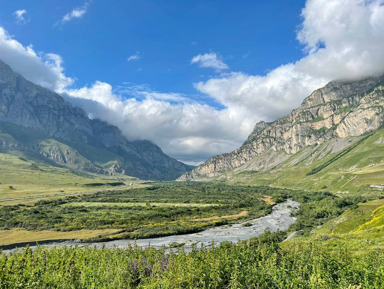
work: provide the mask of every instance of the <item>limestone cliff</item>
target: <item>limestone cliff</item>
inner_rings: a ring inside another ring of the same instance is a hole
[[[358,136],[381,127],[384,123],[384,76],[379,77],[372,77],[356,81],[332,81],[324,87],[315,91],[303,101],[300,107],[294,110],[287,116],[272,123],[261,122],[256,125],[252,133],[241,147],[232,152],[213,157],[198,167],[182,176],[179,180],[195,180],[216,177],[232,170],[248,170],[261,171],[270,169],[280,164],[303,148],[323,143],[328,140],[335,140],[335,150],[339,150],[346,146],[348,142],[336,141],[351,136]]]
[[[121,173],[145,179],[166,180],[175,179],[192,168],[165,155],[159,147],[149,141],[129,141],[123,136],[118,128],[100,120],[90,120],[83,110],[73,106],[67,102],[59,95],[40,86],[33,84],[14,72],[8,65],[0,61],[0,149],[4,151],[19,150],[33,154],[51,161],[57,164],[76,169],[99,173]]]

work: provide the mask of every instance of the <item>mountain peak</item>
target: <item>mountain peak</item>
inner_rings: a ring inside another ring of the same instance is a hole
[[[322,88],[315,91],[303,101],[301,106],[294,110],[288,115],[272,123],[259,122],[244,144],[233,152],[213,157],[179,179],[183,180],[210,178],[220,176],[227,172],[234,170],[238,171],[264,171],[279,165],[304,148],[318,145],[329,140],[339,140],[349,137],[358,137],[366,133],[380,128],[384,123],[384,76],[371,77],[356,81],[332,81]],[[340,141],[337,146],[339,150],[347,146],[348,142]]]
[[[105,174],[116,173],[121,173],[144,179],[168,180],[176,178],[190,169],[190,167],[164,154],[160,148],[151,142],[147,141],[130,142],[126,139],[118,128],[100,120],[90,120],[82,109],[73,106],[56,93],[28,81],[16,73],[4,62],[0,61],[0,130],[4,132],[6,136],[0,135],[0,149],[6,150],[15,149],[34,154],[57,163],[61,165],[76,169]],[[36,139],[29,131],[41,136]]]

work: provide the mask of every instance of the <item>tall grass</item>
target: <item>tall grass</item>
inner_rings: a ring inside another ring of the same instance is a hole
[[[292,247],[288,250],[282,250],[278,244],[285,235],[281,233],[273,234],[267,233],[263,236],[236,244],[228,243],[221,244],[218,248],[195,248],[189,255],[183,251],[167,253],[163,250],[156,250],[152,248],[143,249],[134,246],[123,249],[67,248],[48,248],[40,247],[33,251],[29,248],[8,255],[0,254],[0,288],[146,288],[346,288],[360,285],[364,288],[384,288],[384,255],[382,251],[369,253],[364,256],[355,256],[345,247],[330,248],[320,242]]]

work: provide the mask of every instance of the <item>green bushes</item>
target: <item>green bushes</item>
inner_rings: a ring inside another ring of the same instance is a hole
[[[314,192],[292,191],[287,194],[287,197],[292,198],[300,203],[300,210],[293,214],[299,219],[292,226],[292,230],[300,231],[300,234],[308,234],[313,228],[323,224],[329,220],[338,216],[348,209],[356,207],[358,203],[365,202],[364,198],[360,196],[347,196],[339,197],[328,192]]]
[[[363,256],[355,256],[344,247],[328,247],[321,242],[305,244],[296,244],[285,250],[281,249],[278,244],[284,237],[283,233],[272,234],[267,233],[257,238],[235,244],[225,243],[214,249],[203,248],[194,250],[188,254],[181,250],[167,254],[164,250],[146,249],[131,247],[124,249],[64,248],[55,248],[49,249],[41,247],[34,251],[28,248],[9,255],[0,254],[0,288],[158,288],[327,288],[346,288],[351,285],[360,285],[364,288],[384,288],[384,255],[382,251],[368,253]]]
[[[61,199],[47,200],[42,200],[31,206],[5,206],[0,209],[0,229],[21,228],[32,230],[53,230],[68,231],[86,229],[121,229],[122,231],[118,238],[139,238],[196,232],[228,222],[224,219],[219,222],[214,219],[224,215],[233,215],[245,210],[249,213],[245,218],[256,218],[267,214],[272,210],[270,205],[261,200],[265,194],[273,194],[277,198],[287,191],[265,187],[233,186],[221,184],[191,183],[169,183],[153,184],[149,187],[115,191],[99,192],[91,195],[73,196]],[[213,218],[207,222],[206,218]],[[279,198],[282,202],[285,198]]]
[[[272,206],[261,200],[267,194],[275,202],[282,202],[286,199],[290,198],[301,203],[301,210],[295,214],[299,221],[292,226],[296,230],[303,230],[305,234],[314,227],[322,224],[331,218],[338,216],[346,209],[364,200],[359,197],[344,197],[340,198],[328,192],[307,192],[265,187],[239,186],[232,186],[220,184],[191,183],[160,183],[148,188],[140,188],[123,191],[101,192],[91,195],[86,195],[79,197],[69,197],[64,199],[44,200],[38,202],[32,206],[5,206],[0,209],[0,229],[23,228],[30,230],[51,230],[70,231],[84,229],[121,229],[119,235],[110,238],[140,238],[197,232],[215,226],[241,220],[220,220],[219,216],[234,215],[246,210],[249,214],[241,218],[242,221],[255,218],[269,214],[272,210]],[[125,206],[127,203],[136,203],[138,206]],[[171,203],[180,204],[172,207]],[[160,205],[154,206],[158,201]],[[113,206],[107,206],[113,202]]]

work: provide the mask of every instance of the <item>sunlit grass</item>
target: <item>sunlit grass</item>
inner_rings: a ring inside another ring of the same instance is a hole
[[[99,202],[70,202],[72,203],[68,203],[61,205],[64,207],[135,207],[139,206],[146,207],[144,206],[153,207],[160,207],[164,208],[175,207],[203,207],[222,206],[219,204],[213,204],[191,203],[171,203],[149,202],[145,202],[147,203],[141,202],[121,203]]]
[[[24,159],[22,156],[17,156],[8,154],[0,153],[0,206],[5,205],[29,203],[48,198],[54,198],[85,193],[93,193],[99,190],[109,189],[107,184],[118,179],[129,184],[134,181],[136,187],[140,184],[136,179],[126,176],[104,176],[93,174],[78,174],[68,169],[49,165]],[[97,188],[86,185],[92,183],[105,183],[107,186]]]
[[[84,240],[99,237],[106,237],[117,233],[122,230],[114,229],[92,230],[81,230],[65,232],[47,230],[39,231],[30,231],[22,229],[12,229],[10,230],[0,230],[0,245],[7,245],[28,242],[37,242],[49,240],[53,240],[80,239]]]

